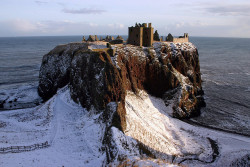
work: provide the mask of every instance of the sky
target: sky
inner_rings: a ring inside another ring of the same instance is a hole
[[[186,31],[191,36],[218,37],[245,37],[250,38],[250,0],[160,0],[0,0],[0,37],[25,36],[44,36],[79,35],[128,35],[128,26],[134,26],[136,22],[141,23],[147,23],[151,22],[154,28],[157,29],[160,35],[166,35],[171,32],[174,36],[183,35]]]

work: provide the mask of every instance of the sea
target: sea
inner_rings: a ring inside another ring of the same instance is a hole
[[[246,38],[230,38],[194,37],[190,36],[190,41],[198,48],[201,72],[202,74],[202,84],[206,106],[201,109],[201,115],[191,119],[194,123],[231,132],[250,136],[250,39]],[[13,109],[31,107],[43,102],[37,93],[37,89],[39,77],[39,70],[43,56],[56,46],[60,44],[65,44],[71,42],[80,42],[83,36],[55,36],[51,37],[0,37],[0,110]],[[128,37],[122,36],[126,39]]]

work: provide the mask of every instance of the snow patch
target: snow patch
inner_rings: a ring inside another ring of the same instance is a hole
[[[117,61],[118,56],[117,53],[113,56],[111,56],[111,58],[113,65],[115,65],[117,69],[120,69],[120,66],[118,64],[118,59]]]

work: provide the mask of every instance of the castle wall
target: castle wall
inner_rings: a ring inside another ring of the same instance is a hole
[[[170,34],[168,34],[167,38],[166,36],[166,41],[176,43],[182,43],[189,42],[189,40],[188,33],[184,33],[184,36],[183,37],[175,38]]]
[[[143,27],[129,27],[129,34],[128,32],[129,36],[128,43],[133,45],[142,46],[143,42]]]
[[[182,43],[189,42],[189,39],[187,38],[173,38],[173,43]]]
[[[148,28],[143,28],[143,46],[148,47],[148,46],[152,46],[153,42],[153,33],[154,29],[151,27],[146,27]]]

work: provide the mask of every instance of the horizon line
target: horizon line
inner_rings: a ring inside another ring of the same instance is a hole
[[[0,36],[0,38],[18,38],[33,37],[73,37],[80,36],[84,37],[82,36],[88,36],[92,34],[87,34],[89,35],[85,34],[87,35],[42,35],[38,36],[38,35],[25,36],[19,35],[21,36]],[[238,37],[222,36],[200,36],[196,35],[192,36],[191,34],[191,36],[189,35],[190,38],[195,37],[210,38],[235,38],[250,39],[250,37]],[[103,34],[101,35],[102,34],[96,36],[118,36],[118,35],[110,34]],[[127,35],[120,35],[121,36],[129,36]],[[164,38],[166,36],[168,35],[163,35]],[[160,35],[158,36],[162,36],[162,35]]]

